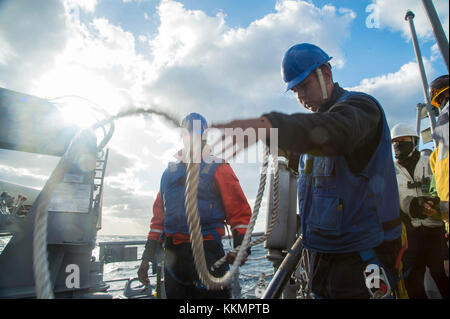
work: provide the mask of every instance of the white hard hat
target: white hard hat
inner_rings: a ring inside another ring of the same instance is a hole
[[[398,137],[409,136],[413,136],[419,138],[419,137],[415,128],[414,128],[408,124],[404,123],[397,123],[391,130],[391,139],[397,138]]]

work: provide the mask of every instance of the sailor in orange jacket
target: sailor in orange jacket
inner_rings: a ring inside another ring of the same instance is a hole
[[[159,244],[164,240],[165,258],[165,289],[167,298],[231,298],[230,289],[215,291],[208,291],[199,280],[193,259],[189,232],[185,215],[184,198],[184,183],[186,176],[186,165],[181,162],[182,150],[177,155],[179,162],[171,163],[164,173],[161,180],[161,187],[154,204],[148,239],[138,274],[140,281],[145,284],[149,283],[148,274],[149,262],[155,262]],[[233,246],[236,247],[242,243],[251,215],[251,210],[237,178],[230,165],[224,162],[207,164],[202,161],[200,168],[198,195],[198,207],[204,242],[205,256],[208,268],[224,255],[221,239],[225,233],[224,223],[230,225],[233,237]],[[192,135],[193,121],[197,120],[201,122],[202,134],[208,125],[202,116],[196,113],[191,113],[183,120],[182,124]],[[227,269],[227,265],[223,265],[211,273],[215,276],[222,277]],[[232,263],[235,257],[234,253],[228,252],[227,257],[227,263]]]

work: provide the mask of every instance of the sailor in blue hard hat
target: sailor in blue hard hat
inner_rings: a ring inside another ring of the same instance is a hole
[[[270,129],[278,129],[278,147],[289,161],[289,167],[299,171],[298,192],[302,245],[311,252],[311,289],[315,295],[324,298],[369,298],[374,295],[388,297],[392,296],[389,286],[396,290],[399,266],[394,262],[399,259],[402,246],[398,191],[391,146],[390,131],[382,107],[374,97],[360,92],[349,92],[333,81],[329,55],[315,44],[302,43],[291,46],[286,52],[281,63],[281,72],[287,90],[295,93],[298,101],[312,113],[285,114],[273,111],[260,117],[215,124],[214,128],[253,128],[256,134],[265,129],[265,136],[257,136],[269,144]],[[366,286],[366,267],[372,264],[385,270],[379,290]]]
[[[208,123],[204,117],[198,113],[193,112],[189,114],[183,118],[180,124],[181,130],[181,138],[185,147],[178,153],[183,157],[183,161],[192,161],[200,163],[201,157],[204,159],[205,155],[209,154],[209,148],[205,149],[204,148],[206,145],[206,137],[204,136],[208,127]]]
[[[196,134],[203,135],[208,127],[207,121],[206,120],[203,116],[198,113],[193,112],[193,113],[188,114],[181,122],[180,126],[187,129],[190,134]]]
[[[164,258],[164,279],[165,291],[167,298],[186,299],[200,299],[231,298],[231,290],[229,286],[217,291],[208,290],[203,284],[198,276],[191,249],[190,230],[188,223],[185,202],[185,185],[188,178],[185,152],[189,154],[189,150],[195,150],[195,144],[201,144],[201,149],[205,148],[206,140],[202,138],[207,132],[208,124],[205,118],[197,113],[190,113],[181,121],[180,125],[183,130],[182,135],[184,146],[189,149],[178,152],[176,156],[177,161],[169,163],[161,178],[160,187],[153,206],[153,211],[148,238],[138,273],[139,280],[147,286],[150,282],[148,276],[149,262],[156,264],[158,260]],[[239,181],[230,165],[219,159],[206,160],[209,155],[206,151],[199,164],[197,198],[198,213],[201,231],[203,235],[203,244],[207,266],[213,276],[222,277],[225,273],[228,265],[223,265],[216,269],[212,269],[212,265],[225,254],[222,243],[222,239],[225,234],[225,224],[230,224],[234,248],[242,244],[251,216],[251,209],[240,185]],[[237,255],[230,250],[226,255],[226,263],[232,264]],[[159,244],[164,242],[165,258],[159,254]],[[191,149],[192,139],[197,140]],[[247,260],[244,256],[243,264]],[[247,254],[251,252],[249,247]]]
[[[304,80],[313,71],[320,72],[318,68],[332,60],[330,56],[317,46],[306,43],[294,45],[286,51],[282,63],[282,75],[287,87],[286,91],[291,89]]]
[[[327,101],[332,92],[333,86],[331,71],[331,66],[328,62],[332,59],[323,50],[316,46],[308,43],[293,45],[285,54],[282,63],[282,75],[286,85],[286,91],[291,90],[295,93],[300,103],[306,108],[314,112],[318,111],[318,109],[323,102]],[[310,90],[313,85],[320,87],[320,90]]]

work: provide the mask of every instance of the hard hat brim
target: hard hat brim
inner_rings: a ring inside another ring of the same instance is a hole
[[[397,123],[392,129],[390,133],[391,136],[391,140],[396,139],[394,138],[409,136],[419,138],[419,136],[416,130],[411,126],[405,123]]]
[[[444,92],[449,89],[449,86],[446,86],[439,90],[436,90],[433,94],[431,102],[432,105],[438,108],[440,107],[440,106],[437,100],[438,100],[439,96]]]

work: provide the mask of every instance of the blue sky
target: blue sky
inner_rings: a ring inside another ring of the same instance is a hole
[[[363,91],[373,95],[382,103],[391,126],[401,121],[415,125],[415,105],[424,101],[421,82],[407,23],[404,19],[407,10],[412,10],[416,16],[414,20],[429,81],[439,75],[447,73],[421,1],[411,0],[390,1],[386,0],[183,0],[50,0],[38,2],[31,0],[5,0],[0,2],[0,87],[48,98],[69,95],[78,95],[99,105],[112,114],[127,108],[156,106],[179,118],[192,111],[200,112],[210,121],[224,121],[242,117],[255,117],[273,110],[287,113],[304,112],[292,93],[285,93],[280,73],[280,64],[284,51],[298,42],[310,42],[319,45],[332,57],[334,79],[346,88]],[[152,213],[151,207],[159,187],[160,176],[180,144],[177,134],[161,119],[140,117],[121,120],[109,145],[111,152],[104,199],[104,234],[146,234]],[[0,150],[0,178],[38,188],[43,186],[57,159],[43,156],[37,162],[33,156]],[[232,164],[251,206],[256,196],[259,164]],[[88,109],[78,103],[66,112],[68,119],[82,126],[88,124]],[[433,0],[448,37],[449,13],[449,0]],[[366,22],[374,7],[379,14],[376,28],[368,28]],[[264,230],[265,211],[263,206],[257,226],[258,231]]]

